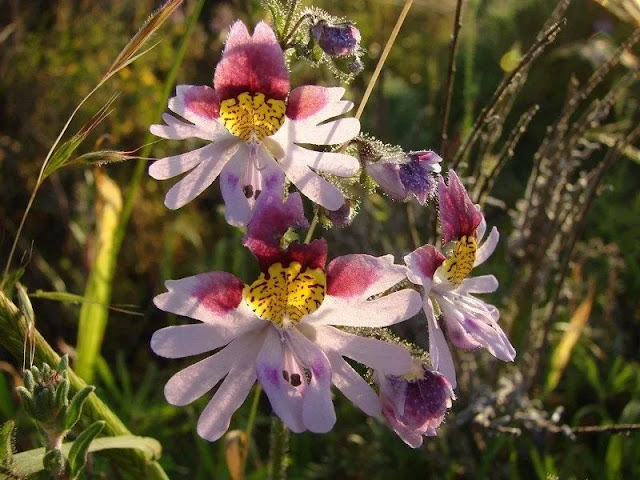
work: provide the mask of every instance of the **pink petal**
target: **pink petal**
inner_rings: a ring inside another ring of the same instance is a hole
[[[208,187],[213,183],[229,160],[236,153],[239,143],[219,142],[210,145],[211,149],[207,151],[209,158],[204,160],[191,172],[173,186],[166,195],[165,200],[165,205],[171,209],[177,209],[185,205],[199,195]]]
[[[330,210],[337,210],[344,204],[344,196],[338,188],[311,170],[307,165],[302,162],[297,161],[294,157],[287,156],[279,162],[289,180],[306,196],[314,202]]]
[[[323,350],[335,352],[373,368],[389,374],[402,375],[406,373],[412,362],[409,352],[400,346],[375,339],[356,335],[344,332],[329,326],[316,327],[317,334],[315,341]]]
[[[325,268],[328,247],[325,239],[317,239],[307,244],[302,244],[295,242],[289,245],[283,256],[285,262],[296,262],[300,263],[303,269],[308,268],[317,269],[319,268],[324,270]]]
[[[256,368],[257,378],[269,399],[274,413],[294,432],[299,433],[306,430],[302,416],[302,396],[288,383],[283,378],[284,365],[283,360],[284,353],[282,343],[274,328],[269,328],[264,343],[256,360]]]
[[[414,284],[423,285],[426,291],[430,291],[434,273],[445,260],[445,256],[437,250],[434,246],[427,244],[415,250],[411,253],[405,256],[404,260],[410,272],[408,276],[409,280]]]
[[[449,185],[445,185],[445,181],[441,179],[438,187],[440,219],[442,224],[444,242],[446,243],[466,235],[467,236],[475,235],[476,231],[482,220],[483,216],[479,209],[471,200],[467,192],[454,171],[450,169],[449,176]]]
[[[353,404],[357,406],[370,416],[377,416],[381,414],[381,404],[378,396],[366,381],[344,360],[340,354],[327,350],[326,354],[331,364],[332,372],[332,382]]]
[[[404,279],[408,272],[406,267],[394,264],[394,259],[392,255],[386,255],[379,258],[364,254],[352,254],[339,257],[333,260],[327,268],[327,294],[331,296],[346,298],[356,297],[365,299],[373,295],[384,292]]]
[[[192,324],[166,327],[159,330],[154,333],[151,339],[151,348],[156,354],[166,358],[179,358],[196,355],[213,350],[225,345],[238,336],[238,331],[231,329],[227,329],[221,332],[216,326],[206,323]]]
[[[424,309],[428,321],[429,343],[429,351],[431,363],[433,368],[445,376],[449,381],[454,389],[457,385],[455,368],[449,347],[447,343],[441,328],[438,325],[430,298],[425,300]]]
[[[365,168],[368,174],[377,182],[384,193],[394,200],[399,201],[404,201],[408,199],[410,195],[400,178],[399,164],[386,163],[382,162],[372,163],[366,165]]]
[[[282,50],[271,28],[263,22],[258,23],[251,38],[245,26],[241,21],[237,21],[231,27],[222,57],[216,68],[214,78],[214,88],[221,99],[236,98],[241,92],[263,93],[267,98],[285,100],[289,91],[289,73],[286,67]]]
[[[164,283],[169,291],[153,298],[157,307],[165,311],[196,319],[215,326],[218,330],[220,335],[234,335],[234,332],[244,332],[264,325],[264,321],[256,317],[250,309],[241,301],[243,285],[239,279],[232,275],[225,272],[211,272],[176,280],[170,280]]]
[[[302,123],[312,125],[316,125],[334,117],[341,115],[350,111],[353,107],[352,101],[341,101],[346,89],[341,87],[301,86],[296,88],[292,91],[288,100],[287,110],[286,114],[289,119]]]
[[[210,401],[198,420],[197,429],[198,434],[203,438],[210,441],[214,441],[220,438],[229,428],[231,417],[236,410],[242,405],[254,384],[256,379],[256,375],[254,370],[243,365],[232,369],[227,376]]]
[[[308,228],[309,224],[305,217],[301,198],[298,193],[292,193],[283,203],[282,192],[278,193],[272,191],[262,193],[257,202],[253,214],[242,242],[260,261],[261,268],[268,267],[277,261],[282,254],[280,243],[283,236],[289,228]]]
[[[336,416],[331,397],[331,384],[332,372],[330,363],[323,351],[316,345],[299,332],[297,328],[291,328],[288,333],[289,342],[298,359],[307,367],[311,374],[311,379],[304,393],[303,399],[302,412],[304,425],[309,431],[317,433],[326,433],[332,429],[336,421]]]
[[[307,317],[307,322],[314,325],[329,325],[359,327],[383,327],[395,324],[411,318],[419,312],[422,306],[421,295],[413,290],[405,289],[370,301],[357,300],[353,298],[346,299],[337,297],[326,296],[321,306]]]
[[[204,130],[212,133],[221,130],[222,126],[218,121],[219,99],[213,89],[207,86],[179,85],[176,88],[176,95],[169,100],[168,105],[171,110],[195,125]]]
[[[496,247],[499,240],[499,233],[496,227],[494,226],[486,240],[481,244],[476,253],[476,258],[474,263],[474,267],[475,267],[485,262],[494,252]]]
[[[256,334],[246,334],[233,341],[219,352],[192,365],[180,371],[171,377],[165,386],[164,390],[167,401],[173,405],[181,406],[191,403],[209,391],[231,370],[240,362],[246,370],[254,371],[252,364],[257,355],[259,346],[256,342]]]

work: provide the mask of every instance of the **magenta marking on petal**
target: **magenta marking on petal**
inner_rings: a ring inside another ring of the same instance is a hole
[[[207,309],[218,314],[223,314],[234,309],[239,305],[242,298],[242,291],[244,286],[241,280],[231,274],[224,272],[212,272],[206,276],[203,276],[202,282],[194,289],[193,294],[203,305]]]
[[[308,85],[300,87],[294,89],[289,96],[286,115],[293,120],[301,120],[309,117],[316,113],[323,108],[329,103],[330,97],[326,87]]]
[[[288,248],[284,255],[287,263],[296,261],[301,264],[303,269],[308,268],[316,269],[319,268],[324,270],[326,262],[328,249],[327,244],[325,239],[317,239],[308,244],[292,243]]]
[[[200,87],[192,87],[187,90],[184,95],[184,103],[186,109],[201,117],[211,119],[215,119],[219,117],[220,101],[215,91],[211,88],[206,86]]]
[[[362,260],[368,256],[355,255],[349,256],[338,257],[331,262],[327,270],[327,294],[333,296],[347,298],[359,295],[366,291],[368,287],[374,283],[381,277],[382,273],[379,269],[376,269],[374,264]]]
[[[415,250],[410,254],[405,257],[405,261],[408,267],[413,271],[424,277],[432,279],[437,269],[445,260],[444,255],[435,247],[433,245],[427,244]]]
[[[271,99],[284,100],[288,94],[290,85],[289,74],[284,61],[284,54],[271,28],[262,21],[256,26],[253,36],[248,36],[246,28],[242,22],[238,21],[231,28],[222,57],[216,68],[214,78],[214,88],[222,100],[236,97],[242,92],[261,93]]]
[[[450,169],[449,176],[449,182],[448,186],[441,179],[438,188],[440,218],[442,225],[444,242],[446,243],[464,236],[474,235],[483,218],[482,214],[478,207],[472,202],[467,192],[454,171]]]

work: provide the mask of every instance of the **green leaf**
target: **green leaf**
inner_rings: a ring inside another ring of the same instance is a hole
[[[57,388],[56,393],[56,398],[55,402],[57,409],[60,409],[68,403],[69,381],[68,379],[64,379]]]
[[[9,466],[13,460],[13,455],[14,435],[15,423],[12,419],[4,423],[0,431],[0,465],[5,466]]]
[[[103,305],[109,304],[112,288],[112,280],[115,268],[118,250],[114,242],[116,232],[123,203],[121,191],[117,184],[104,173],[99,171],[96,176],[97,196],[97,239],[96,254],[86,288],[84,297],[87,303],[83,303],[80,313],[79,322],[76,360],[74,365],[76,373],[89,383],[93,380],[96,359],[99,354],[108,318],[108,311]]]
[[[621,478],[621,474],[623,459],[623,437],[619,435],[612,435],[609,441],[606,454],[606,478],[609,480],[615,480]]]
[[[96,421],[79,434],[69,450],[68,459],[71,478],[76,478],[83,470],[87,460],[87,456],[90,445],[97,435],[101,432],[105,425],[105,421]]]
[[[162,447],[158,441],[149,437],[141,437],[126,435],[127,436],[104,437],[95,439],[91,442],[87,451],[90,453],[110,449],[134,449],[140,452],[149,460],[155,460],[161,457]],[[19,453],[14,455],[14,468],[17,473],[24,476],[33,474],[43,470],[43,459],[45,455],[45,448],[40,448]],[[64,443],[61,449],[64,455],[68,455],[74,443]]]
[[[84,403],[90,394],[95,390],[95,386],[87,386],[75,394],[70,403],[67,412],[66,417],[63,425],[66,430],[69,430],[76,424],[80,417]]]
[[[66,460],[61,450],[57,449],[53,449],[46,452],[42,460],[43,468],[54,475],[54,478],[58,478],[58,474],[66,470]]]

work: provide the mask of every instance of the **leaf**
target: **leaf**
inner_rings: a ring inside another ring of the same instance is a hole
[[[143,316],[144,314],[126,307],[137,308],[137,305],[110,305],[97,302],[92,302],[88,300],[83,296],[67,292],[48,291],[38,290],[35,292],[30,294],[30,297],[35,298],[39,298],[66,303],[78,304],[91,303],[113,311],[138,316]]]
[[[0,431],[0,465],[5,466],[9,466],[13,461],[13,455],[14,435],[15,423],[12,419],[4,423]]]
[[[118,251],[114,244],[114,240],[122,207],[122,195],[119,186],[103,172],[96,171],[96,182],[98,198],[96,207],[97,213],[97,237],[96,254],[84,295],[85,300],[80,311],[75,371],[89,384],[93,379],[95,363],[100,350],[108,318],[108,310],[102,306],[108,304],[111,296],[112,282]]]
[[[141,452],[148,460],[156,460],[161,457],[162,447],[158,441],[149,437],[140,437],[129,435],[124,436],[104,437],[93,440],[90,444],[88,449],[88,453],[101,451],[109,449],[134,449]],[[43,466],[42,461],[45,454],[45,448],[39,448],[14,455],[14,466],[17,473],[24,476],[33,474],[43,470]],[[69,455],[73,442],[64,443],[61,449],[65,455]]]
[[[105,421],[96,421],[79,434],[73,443],[69,451],[68,458],[70,473],[72,478],[76,478],[81,472],[86,464],[88,451],[91,443],[100,432],[101,432],[105,425]]]
[[[623,458],[623,437],[619,435],[612,435],[609,441],[606,454],[606,478],[610,480],[615,480],[621,478],[621,473]]]
[[[64,421],[64,426],[65,430],[69,430],[76,424],[80,417],[84,403],[90,394],[95,390],[95,386],[87,386],[76,393],[69,404]]]
[[[578,307],[573,314],[568,327],[552,354],[550,370],[547,379],[545,390],[548,393],[556,388],[565,369],[570,359],[572,351],[579,339],[590,316],[595,296],[595,283],[590,281],[587,296]]]

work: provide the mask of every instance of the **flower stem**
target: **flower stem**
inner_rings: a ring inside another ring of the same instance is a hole
[[[270,455],[271,461],[269,471],[269,480],[282,480],[286,479],[286,470],[288,466],[287,457],[289,446],[289,430],[279,418],[275,414],[272,418],[271,427],[270,450]]]
[[[319,218],[319,210],[316,206],[316,208],[314,208],[314,216],[313,216],[311,224],[308,231],[307,232],[304,243],[307,244],[312,240],[313,234],[318,224]]]

